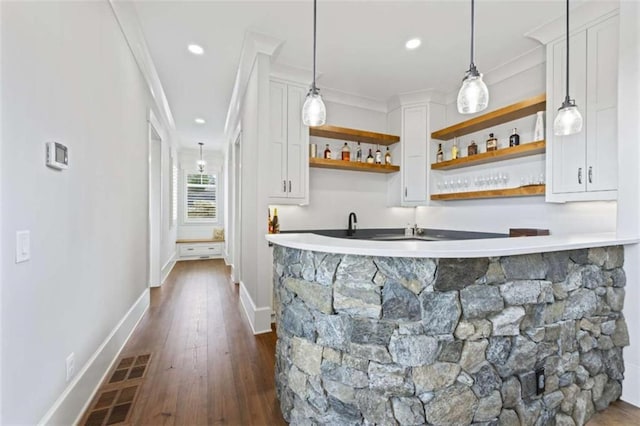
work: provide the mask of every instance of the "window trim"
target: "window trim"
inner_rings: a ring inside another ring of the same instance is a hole
[[[183,224],[193,225],[204,224],[218,224],[220,215],[219,212],[219,173],[216,171],[206,171],[203,174],[214,176],[215,180],[216,202],[215,201],[216,211],[216,215],[215,219],[195,218],[188,218],[188,175],[193,174],[200,174],[200,172],[195,170],[184,170],[183,177],[183,183],[182,187],[184,192],[183,201],[183,214],[182,216]]]

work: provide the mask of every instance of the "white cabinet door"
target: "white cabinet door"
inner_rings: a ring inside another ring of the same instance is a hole
[[[298,86],[288,86],[287,127],[287,186],[287,198],[304,199],[307,193],[308,163],[308,146],[309,132],[308,127],[302,123],[302,108],[306,94],[306,89]]]
[[[586,162],[587,170],[587,191],[609,191],[617,189],[618,156],[617,147],[617,137],[618,43],[618,16],[609,19],[587,30],[587,93],[586,118],[587,158]]]
[[[402,176],[402,205],[415,205],[427,202],[427,106],[403,107],[402,122],[402,133],[401,137],[402,151],[402,162],[401,166]]]
[[[270,86],[270,113],[269,156],[268,162],[269,172],[269,197],[286,197],[288,188],[287,181],[287,172],[286,168],[287,162],[287,88],[285,84],[271,81]]]
[[[586,156],[586,134],[584,130],[578,134],[567,136],[553,136],[553,121],[565,97],[566,91],[566,40],[557,41],[551,48],[552,84],[551,96],[547,100],[548,109],[547,126],[548,140],[552,141],[551,151],[552,159],[552,190],[554,194],[584,192],[586,188],[586,172],[585,168]],[[570,49],[571,72],[570,81],[570,96],[574,99],[584,117],[586,102],[586,32],[583,31],[570,37]]]

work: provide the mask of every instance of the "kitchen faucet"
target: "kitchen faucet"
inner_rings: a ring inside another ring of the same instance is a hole
[[[352,236],[354,235],[356,231],[357,217],[355,213],[354,212],[350,212],[348,219],[348,225],[347,236]]]

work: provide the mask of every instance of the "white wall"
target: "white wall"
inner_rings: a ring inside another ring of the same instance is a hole
[[[591,202],[558,204],[546,203],[543,196],[504,199],[471,200],[432,202],[429,206],[417,208],[416,219],[419,226],[431,228],[453,228],[457,229],[508,233],[508,228],[529,227],[550,229],[553,235],[584,231],[593,232],[616,231],[616,202]],[[448,179],[468,179],[470,191],[476,189],[473,184],[475,177],[505,172],[509,175],[508,186],[518,186],[523,178],[527,184],[532,176],[536,179],[545,172],[544,154],[501,163],[495,163],[451,171],[431,171],[430,176],[430,186],[432,193],[438,193],[438,183]],[[546,92],[545,64],[541,64],[490,86],[490,111],[532,96]],[[495,133],[501,147],[508,146],[508,137],[512,128],[517,127],[523,143],[532,140],[536,116],[532,116],[459,138],[459,147],[466,153],[466,147],[475,139],[481,153],[485,151],[485,142],[490,131]],[[449,97],[453,100],[447,106],[447,126],[474,116],[463,116],[457,112],[454,96]],[[446,159],[450,158],[450,149],[453,141],[443,142]],[[437,144],[430,147],[434,159]]]
[[[76,372],[82,368],[139,297],[147,290],[147,120],[150,98],[141,75],[108,2],[2,2],[2,161],[1,165],[2,253],[13,254],[16,230],[30,229],[32,257],[28,263],[15,264],[12,254],[2,258],[2,424],[36,424],[65,390],[65,358],[73,351],[76,357]],[[62,173],[44,166],[44,143],[51,140],[62,142],[70,148],[70,168]]]
[[[198,149],[189,149],[181,148],[178,153],[179,160],[178,222],[177,239],[207,239],[213,237],[213,231],[214,227],[224,227],[225,203],[226,198],[225,193],[225,177],[223,172],[224,164],[224,154],[220,151],[203,150],[203,158],[207,163],[205,171],[218,174],[218,192],[217,196],[218,204],[218,218],[217,222],[204,224],[185,222],[185,205],[186,201],[185,180],[185,173],[198,173],[196,163],[200,155]]]
[[[619,121],[619,173],[618,180],[619,184],[618,233],[619,237],[633,237],[638,238],[640,230],[640,192],[638,186],[640,179],[638,164],[640,160],[640,149],[637,142],[640,130],[640,58],[637,54],[640,49],[640,3],[623,1],[620,4],[620,52],[618,105]],[[640,296],[640,289],[637,285],[640,281],[640,249],[636,243],[635,245],[625,247],[625,271],[627,275],[626,297],[624,311],[629,330],[631,346],[624,349],[625,375],[622,399],[640,407],[640,312],[637,308],[637,301]]]
[[[388,227],[399,228],[415,221],[415,208],[388,207],[388,180],[394,177],[391,175],[326,169],[310,168],[310,202],[308,206],[277,206],[281,230],[316,229],[346,229],[348,225],[348,214],[353,211],[358,215],[358,228],[383,228]],[[384,133],[388,132],[387,125],[387,118],[385,113],[332,102],[326,102],[327,112],[327,124]],[[344,141],[315,137],[311,137],[309,142],[318,144],[318,151],[321,156],[328,142],[334,155],[339,155]],[[365,158],[370,147],[375,155],[376,145],[361,144]],[[392,155],[392,163],[399,164],[399,150],[393,150]],[[354,156],[356,143],[349,142]],[[380,146],[383,155],[387,147]]]

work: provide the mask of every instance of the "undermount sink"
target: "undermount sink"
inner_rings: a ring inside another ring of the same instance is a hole
[[[507,234],[461,231],[455,230],[423,229],[420,235],[405,236],[403,228],[390,228],[382,229],[374,228],[372,229],[357,229],[353,235],[348,235],[347,230],[343,229],[321,230],[297,231],[288,231],[291,232],[306,232],[329,237],[338,238],[367,240],[378,241],[437,241],[498,238],[509,237]]]

